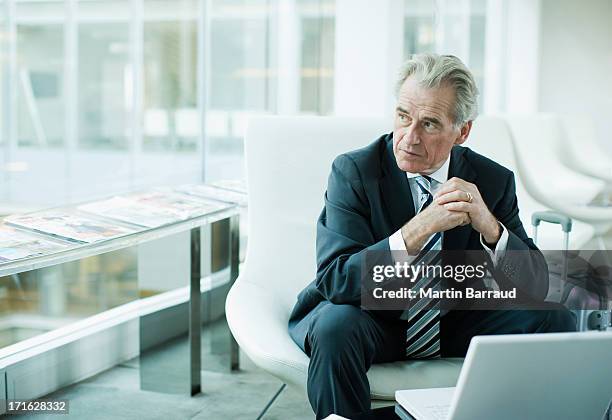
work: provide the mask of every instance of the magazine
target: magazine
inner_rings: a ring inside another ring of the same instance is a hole
[[[24,258],[50,254],[56,253],[70,248],[70,244],[61,244],[57,242],[53,242],[37,236],[34,234],[18,230],[5,225],[0,225],[0,264],[18,260]]]
[[[159,190],[130,195],[127,198],[135,201],[141,204],[150,205],[177,215],[181,219],[197,217],[229,207],[228,204],[214,200],[207,200],[196,196],[192,196],[182,193],[178,193],[170,189],[166,189],[160,188]]]
[[[112,198],[79,206],[80,210],[115,219],[137,225],[149,228],[154,228],[181,220],[176,215],[162,209],[157,209],[151,206],[137,203],[138,202],[121,197]]]
[[[229,206],[225,203],[209,201],[193,200],[180,195],[160,192],[147,192],[124,197],[116,197],[79,206],[80,210],[149,228],[154,228],[210,213]]]
[[[4,221],[8,224],[80,242],[89,243],[110,239],[130,234],[136,232],[137,228],[129,228],[120,226],[116,226],[111,223],[76,213],[70,210],[59,210],[49,210],[28,214],[8,216]]]
[[[247,196],[246,194],[228,190],[205,184],[190,184],[177,187],[174,189],[177,191],[194,196],[212,199],[235,204],[242,206],[247,206]]]
[[[239,180],[233,179],[235,180],[219,180],[208,184],[212,186],[223,189],[240,193],[247,194],[247,188],[245,180]]]

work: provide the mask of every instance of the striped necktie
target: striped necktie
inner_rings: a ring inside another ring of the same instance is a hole
[[[406,344],[406,356],[415,359],[423,359],[440,357],[440,307],[438,299],[420,298],[408,311],[408,322]],[[439,231],[430,237],[421,251],[414,260],[412,264],[418,264],[422,262],[427,265],[434,265],[440,261],[441,257],[440,252],[434,252],[442,249],[442,235]],[[420,192],[421,203],[418,213],[432,203],[433,199],[431,192],[431,178],[427,176],[420,176],[415,179]],[[416,281],[413,287],[417,291],[423,288],[431,288],[435,291],[440,290],[440,279],[433,277],[423,277]]]

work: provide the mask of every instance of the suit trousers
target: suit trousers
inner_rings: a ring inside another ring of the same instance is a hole
[[[370,405],[370,388],[366,373],[372,364],[405,360],[406,321],[385,319],[376,314],[352,305],[338,305],[325,301],[313,319],[308,330],[303,349],[310,358],[308,371],[307,390],[309,400],[318,420],[333,413],[352,419],[365,419],[374,418]],[[440,336],[442,357],[465,357],[471,338],[478,335],[537,333],[575,331],[576,323],[574,315],[561,305],[550,303],[550,309],[531,310],[451,311],[441,317]]]

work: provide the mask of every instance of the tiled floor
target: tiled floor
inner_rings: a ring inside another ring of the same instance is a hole
[[[51,394],[45,398],[69,400],[70,415],[64,416],[50,415],[10,416],[14,418],[51,419],[56,420],[60,417],[70,419],[164,419],[192,419],[196,420],[223,419],[255,419],[281,385],[279,380],[252,366],[235,373],[223,372],[202,372],[203,393],[194,397],[140,390],[140,376],[137,363],[125,363],[91,378]],[[310,420],[314,417],[305,396],[291,389],[285,389],[263,418],[269,420],[299,419]]]

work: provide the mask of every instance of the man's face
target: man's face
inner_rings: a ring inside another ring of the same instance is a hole
[[[471,121],[458,128],[453,125],[453,110],[455,102],[455,92],[451,86],[443,85],[438,88],[428,89],[420,87],[414,77],[410,76],[405,80],[400,89],[395,113],[393,137],[393,150],[398,167],[405,172],[428,174],[435,172],[447,159],[454,144],[461,144],[466,140],[471,128]]]

